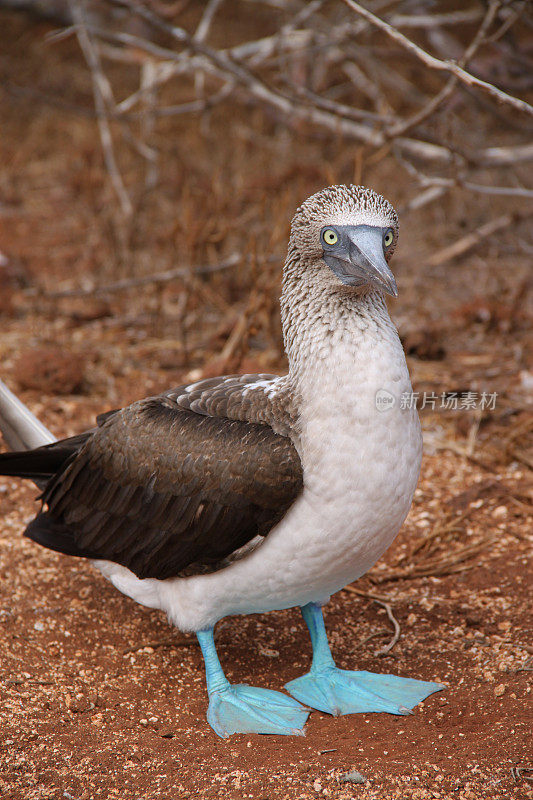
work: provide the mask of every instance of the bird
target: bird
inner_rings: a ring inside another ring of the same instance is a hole
[[[398,241],[399,219],[390,201],[368,187],[339,184],[322,189],[303,202],[293,216],[282,278],[281,316],[288,371],[286,375],[256,374],[230,375],[199,380],[99,415],[95,428],[59,442],[4,384],[0,384],[0,424],[7,442],[18,450],[0,455],[0,474],[32,479],[41,489],[41,509],[23,534],[46,548],[90,560],[118,590],[145,606],[165,611],[171,624],[197,636],[205,663],[209,724],[221,738],[236,733],[302,735],[312,709],[335,715],[371,712],[405,714],[444,685],[400,676],[337,668],[328,643],[322,609],[332,595],[367,572],[393,542],[411,506],[421,467],[422,437],[416,406],[399,402],[412,388],[403,348],[387,309],[385,294],[397,297],[397,285],[389,264]],[[220,663],[214,641],[214,627],[223,617],[299,607],[311,637],[312,659],[308,672],[284,685],[286,692],[229,682]]]

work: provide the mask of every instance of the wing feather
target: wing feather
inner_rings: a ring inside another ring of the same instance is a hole
[[[226,409],[228,394],[225,378],[202,383],[183,406],[176,399],[187,395],[183,387],[100,417],[98,426],[49,482],[43,493],[44,509],[28,527],[26,535],[54,549],[98,559],[112,560],[131,569],[138,577],[166,578],[186,573],[193,574],[220,568],[226,559],[256,537],[266,535],[296,499],[302,487],[302,466],[291,440],[274,432],[269,425],[209,415]],[[233,378],[231,396],[239,388]],[[202,411],[192,410],[198,400]],[[263,380],[271,376],[247,376]]]

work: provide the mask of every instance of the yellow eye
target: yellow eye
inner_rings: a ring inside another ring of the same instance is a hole
[[[390,230],[386,232],[386,233],[383,240],[385,247],[390,247],[394,239],[393,232]]]
[[[325,243],[329,245],[335,245],[338,241],[338,236],[336,232],[332,229],[326,229],[323,233],[323,238]]]

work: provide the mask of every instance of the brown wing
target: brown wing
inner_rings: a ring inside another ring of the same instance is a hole
[[[287,380],[271,374],[246,374],[242,375],[231,375],[201,380],[187,386],[180,386],[164,394],[174,400],[180,408],[191,410],[199,414],[253,422],[270,425],[276,433],[286,436],[297,430],[298,414],[298,400],[293,391],[289,392]]]
[[[209,416],[180,408],[172,397],[162,396],[142,401],[107,416],[99,427],[51,480],[43,493],[43,501],[47,508],[29,525],[25,535],[49,547],[75,555],[110,560],[128,567],[139,577],[167,578],[181,574],[216,569],[220,562],[258,535],[264,536],[280,519],[299,494],[302,486],[302,467],[294,446],[288,438],[276,434],[269,425]]]

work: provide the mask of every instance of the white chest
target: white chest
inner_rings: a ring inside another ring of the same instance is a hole
[[[308,387],[310,396],[301,421],[301,445],[305,489],[301,505],[324,538],[313,537],[317,553],[327,543],[326,571],[351,581],[367,570],[380,556],[393,540],[408,512],[419,475],[421,456],[421,432],[416,410],[401,409],[401,399],[410,393],[411,385],[403,352],[395,334],[376,341],[373,337],[358,343],[358,347],[336,347],[336,358],[321,385],[311,376]],[[383,406],[382,397],[389,401]]]

